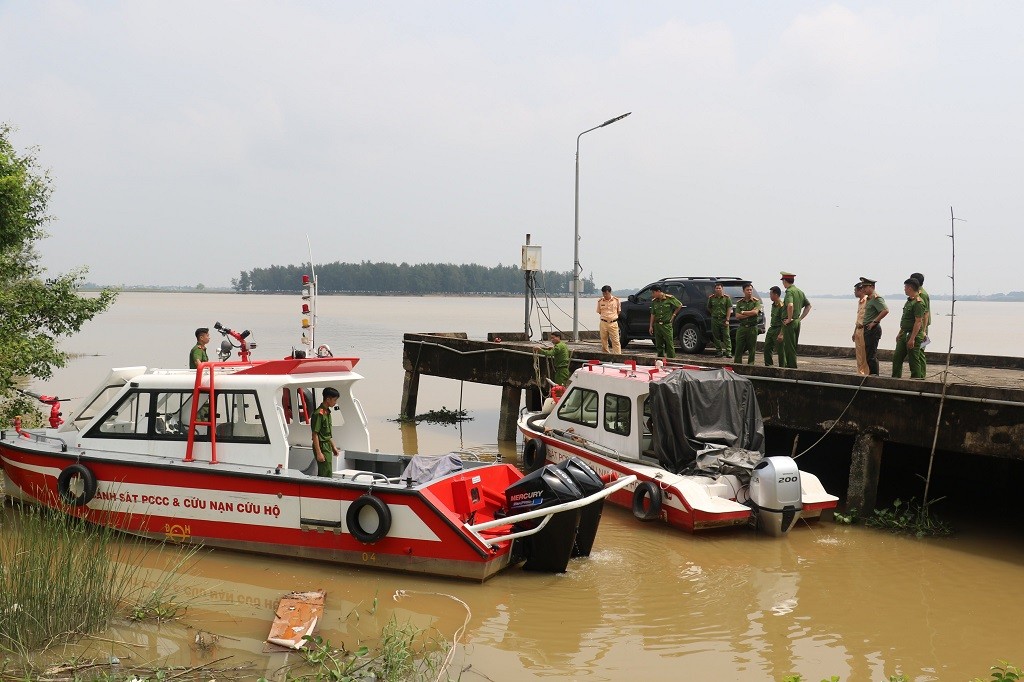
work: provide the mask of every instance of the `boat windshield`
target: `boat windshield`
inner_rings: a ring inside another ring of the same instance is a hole
[[[110,384],[106,386],[84,407],[78,412],[71,422],[76,430],[80,430],[108,406],[110,402],[121,390],[124,386],[124,381],[118,384]]]

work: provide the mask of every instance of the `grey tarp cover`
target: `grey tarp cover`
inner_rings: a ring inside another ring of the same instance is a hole
[[[761,416],[752,384],[748,379],[723,369],[699,371],[676,371],[650,383],[650,396],[654,451],[661,465],[673,473],[680,473],[694,464],[697,452],[712,444],[758,451],[764,454],[764,434]]]
[[[416,483],[424,483],[458,471],[462,470],[462,459],[454,453],[443,455],[417,455],[412,458],[400,477],[404,480],[410,478]]]

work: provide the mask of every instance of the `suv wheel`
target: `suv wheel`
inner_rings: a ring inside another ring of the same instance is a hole
[[[625,321],[620,319],[619,324],[619,334],[620,348],[625,349],[628,345],[631,340],[626,331],[625,326]]]
[[[696,324],[691,322],[682,325],[678,334],[678,339],[681,350],[687,354],[698,354],[702,352],[705,345],[702,341],[700,332]]]

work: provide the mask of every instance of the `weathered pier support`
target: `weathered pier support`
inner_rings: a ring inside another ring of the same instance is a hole
[[[498,436],[499,441],[505,440],[512,441],[516,440],[517,422],[523,389],[509,385],[503,385],[498,428]]]
[[[420,373],[406,370],[404,378],[400,412],[401,416],[410,418],[416,415],[418,397]]]
[[[846,502],[847,510],[856,508],[867,515],[876,508],[877,493],[884,443],[882,435],[878,430],[867,430],[857,433],[853,446]]]

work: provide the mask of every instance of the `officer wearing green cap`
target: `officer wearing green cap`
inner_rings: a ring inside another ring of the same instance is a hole
[[[797,368],[797,350],[801,321],[810,313],[811,305],[806,296],[795,284],[795,273],[781,271],[781,280],[786,291],[783,303],[784,310],[782,331],[783,337],[782,348],[780,354],[780,367]]]
[[[332,477],[332,459],[339,453],[339,448],[333,443],[332,422],[331,411],[337,403],[341,393],[332,387],[328,387],[323,390],[323,401],[313,416],[311,425],[314,453],[318,466],[318,477]]]
[[[716,357],[732,356],[732,348],[729,321],[732,315],[733,305],[733,299],[725,293],[723,285],[717,283],[714,288],[714,293],[708,298],[707,311],[711,317],[712,335],[716,350]]]
[[[654,341],[657,356],[666,359],[675,357],[673,326],[673,321],[682,304],[678,299],[670,294],[665,294],[659,285],[654,285],[652,289],[652,301],[650,311],[649,331]]]
[[[747,364],[753,364],[754,360],[758,333],[758,318],[762,307],[761,300],[753,296],[753,287],[751,283],[743,286],[744,298],[735,304],[736,316],[739,321],[736,337],[736,342],[734,360],[737,364],[741,363],[743,354],[747,352]]]
[[[892,376],[896,378],[902,377],[902,366],[905,358],[910,366],[911,378],[924,379],[926,374],[926,360],[921,344],[924,339],[926,308],[920,296],[921,283],[916,278],[908,278],[905,282],[905,292],[907,296],[893,354]]]

